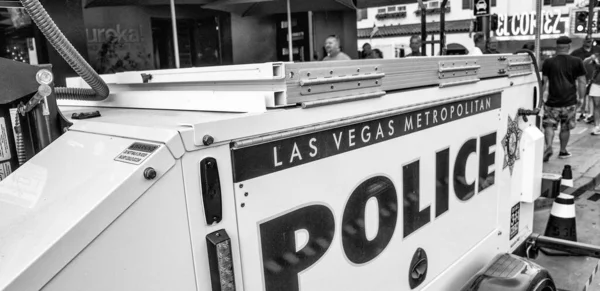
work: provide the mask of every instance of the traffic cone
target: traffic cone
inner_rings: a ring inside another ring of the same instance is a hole
[[[573,241],[577,241],[576,226],[576,221],[574,196],[562,193],[554,200],[545,232],[545,236],[568,240]]]
[[[572,170],[570,165],[565,165],[562,174],[561,185],[564,186],[569,187],[573,187],[573,177]]]

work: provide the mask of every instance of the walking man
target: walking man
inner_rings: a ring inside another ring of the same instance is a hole
[[[552,146],[555,132],[560,122],[560,147],[559,158],[568,158],[573,156],[566,150],[570,136],[570,132],[576,125],[576,114],[577,108],[582,99],[586,94],[586,71],[582,60],[569,54],[571,39],[566,36],[562,36],[557,40],[556,55],[544,62],[542,70],[544,78],[544,91],[543,95],[545,104],[544,109],[543,125],[545,132],[546,148],[544,154],[544,161],[547,162],[553,153]]]

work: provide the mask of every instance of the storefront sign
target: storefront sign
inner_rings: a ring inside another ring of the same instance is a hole
[[[104,28],[97,28],[87,29],[86,27],[86,32],[88,43],[103,43],[110,40],[112,38],[116,39],[117,42],[124,43],[137,43],[144,40],[142,34],[143,29],[140,24],[139,29],[135,28],[122,28],[120,24],[116,24],[116,27]]]
[[[536,12],[525,12],[517,15],[499,15],[498,29],[495,33],[499,40],[510,40],[521,39],[526,40],[534,38],[536,26]],[[541,34],[546,38],[557,37],[566,33],[566,22],[562,17],[560,10],[556,10],[552,11],[542,11],[542,27]]]

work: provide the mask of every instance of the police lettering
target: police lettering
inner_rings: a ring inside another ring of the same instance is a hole
[[[398,193],[393,183],[389,178],[381,176],[372,177],[360,183],[350,195],[342,213],[340,229],[343,253],[350,262],[360,265],[369,263],[380,255],[391,242],[398,225],[402,226],[402,238],[406,238],[418,231],[435,219],[445,219],[442,214],[449,211],[450,188],[447,181],[453,180],[455,198],[466,203],[478,195],[485,195],[485,190],[494,185],[495,171],[491,170],[495,164],[496,132],[469,139],[456,150],[456,156],[451,166],[450,159],[451,149],[445,148],[435,154],[435,174],[421,179],[420,175],[421,161],[417,160],[402,166],[402,194]],[[265,291],[286,290],[300,290],[298,274],[315,264],[324,256],[332,243],[336,232],[335,217],[340,217],[325,205],[309,205],[259,224],[265,286]],[[394,125],[391,119],[384,131],[384,124],[370,125],[358,129],[337,132],[334,137],[339,147],[375,138],[382,133],[385,138],[393,135]],[[376,237],[370,240],[366,238],[365,219],[366,204],[372,198],[377,199],[379,224]],[[421,195],[420,188],[421,183],[435,183],[435,203],[424,207],[420,206]],[[467,160],[472,156],[478,157],[478,174],[474,181],[468,181],[466,174]],[[440,111],[426,113],[414,119],[413,126],[418,127],[420,123],[432,122],[434,114],[447,114]],[[303,231],[309,238],[304,246],[296,246],[296,236],[298,231]],[[464,105],[460,108],[450,108],[448,114],[466,114],[466,109],[471,110],[470,106]],[[295,159],[308,158],[309,154],[303,154],[299,149],[286,159]],[[310,144],[315,145],[313,153],[318,156],[317,141],[312,139]],[[402,208],[402,223],[399,223],[399,209]],[[278,153],[274,148],[274,156]]]

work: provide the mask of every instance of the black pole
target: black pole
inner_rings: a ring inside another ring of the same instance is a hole
[[[592,257],[596,258],[600,258],[600,247],[598,246],[565,240],[550,237],[542,236],[538,234],[531,234],[529,241],[531,245],[537,248],[541,248],[550,249],[567,253],[573,255]]]
[[[426,21],[426,9],[424,5],[420,7],[421,9],[421,31],[422,49],[421,47],[422,54],[425,54],[426,50],[426,45],[425,41],[427,40]]]
[[[587,33],[588,37],[591,37],[593,33],[592,30],[593,17],[594,13],[594,9],[596,5],[596,0],[589,0],[588,17]]]
[[[440,25],[440,54],[441,56],[444,50],[446,41],[445,40],[445,10],[448,0],[443,0],[441,4],[441,8]]]

